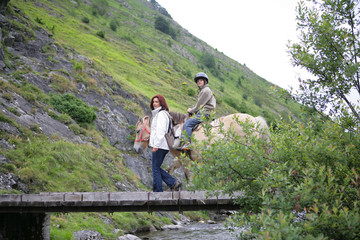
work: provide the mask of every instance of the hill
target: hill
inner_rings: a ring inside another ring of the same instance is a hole
[[[0,16],[1,29],[0,33],[0,95],[0,118],[1,140],[0,165],[1,193],[26,193],[50,191],[127,191],[151,189],[150,155],[147,151],[140,158],[132,150],[134,126],[138,118],[149,112],[148,104],[151,97],[156,94],[164,95],[172,111],[183,112],[196,101],[196,87],[192,79],[196,72],[203,71],[207,73],[218,103],[216,115],[220,116],[236,112],[244,112],[255,116],[262,115],[271,123],[275,123],[278,118],[289,114],[298,119],[302,118],[299,104],[280,98],[274,93],[280,89],[259,76],[244,65],[233,60],[192,35],[171,19],[170,15],[156,1],[136,0],[69,0],[33,1],[11,0]],[[82,222],[84,214],[72,217],[62,216],[53,216],[51,222],[63,226],[52,230],[52,236],[67,235],[84,228],[84,226],[74,226],[72,222]],[[139,225],[156,225],[166,221],[143,216],[139,219],[151,219],[144,223],[139,220],[129,223],[114,217],[110,218],[122,231],[129,231]],[[97,230],[110,239],[114,235],[110,228]],[[89,225],[98,225],[99,215],[95,214],[94,219]],[[126,218],[122,215],[122,219],[134,219],[134,215]],[[173,160],[168,156],[167,163]],[[178,171],[178,178],[183,177]]]

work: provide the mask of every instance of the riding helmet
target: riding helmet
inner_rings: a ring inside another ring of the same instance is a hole
[[[208,81],[208,76],[204,73],[202,72],[200,72],[196,74],[194,78],[195,83],[197,83],[197,80],[201,78],[204,79],[205,79],[206,83],[208,83],[209,79]]]

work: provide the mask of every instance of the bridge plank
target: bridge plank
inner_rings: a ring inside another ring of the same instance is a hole
[[[240,207],[233,204],[236,196],[241,196],[241,192],[233,197],[226,195],[210,196],[204,191],[197,191],[193,192],[187,191],[180,191],[178,192],[163,192],[159,193],[149,192],[75,192],[53,193],[27,194],[0,194],[0,212],[91,212],[95,211],[110,212],[157,211],[189,211],[200,210],[223,209],[235,210]]]

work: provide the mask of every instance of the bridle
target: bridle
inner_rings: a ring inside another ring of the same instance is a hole
[[[148,116],[146,116],[142,119],[143,121],[143,126],[140,134],[140,138],[137,140],[134,141],[137,142],[145,142],[149,141],[149,138],[142,138],[144,131],[148,133],[150,136],[150,130],[149,132],[146,128],[146,120],[147,118],[150,119]]]

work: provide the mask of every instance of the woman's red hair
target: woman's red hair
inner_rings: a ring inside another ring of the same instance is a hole
[[[154,110],[153,103],[154,99],[157,98],[158,98],[160,103],[161,109],[162,110],[170,111],[169,110],[169,109],[165,99],[162,95],[158,94],[159,95],[154,95],[156,96],[152,97],[150,104],[150,109],[153,110]]]

